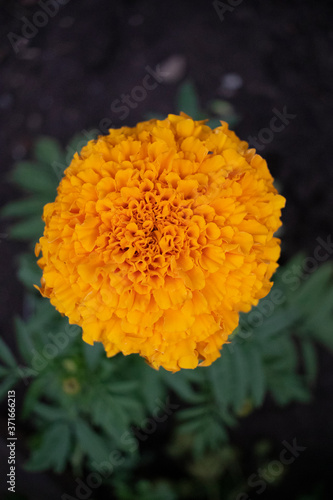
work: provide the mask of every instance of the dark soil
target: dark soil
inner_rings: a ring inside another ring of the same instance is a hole
[[[194,81],[203,106],[213,98],[228,99],[241,117],[235,131],[243,139],[258,135],[263,128],[269,128],[276,111],[290,115],[282,131],[261,135],[269,138],[259,151],[267,160],[270,168],[288,202],[283,214],[283,263],[300,250],[312,256],[318,236],[326,240],[332,233],[332,116],[333,93],[333,4],[329,2],[247,0],[227,11],[221,21],[211,1],[175,0],[160,2],[148,1],[70,0],[16,52],[8,35],[12,33],[21,36],[25,25],[22,15],[31,21],[41,8],[36,0],[0,1],[1,22],[0,31],[0,102],[1,118],[0,141],[2,182],[0,186],[2,203],[21,195],[3,180],[15,160],[29,158],[34,141],[40,135],[52,135],[64,144],[78,131],[101,128],[102,119],[108,118],[114,126],[133,125],[151,111],[166,114],[175,110],[175,95],[185,77]],[[247,449],[258,436],[267,436],[277,443],[296,437],[308,449],[295,468],[295,474],[287,478],[274,498],[296,498],[298,492],[308,492],[319,483],[330,484],[333,453],[333,381],[332,356],[321,349],[321,371],[313,405],[297,405],[281,410],[268,402],[263,409],[244,421],[233,438]],[[12,314],[22,311],[22,289],[15,276],[15,255],[25,248],[7,238],[4,227],[0,241],[2,286],[0,294],[0,315],[2,334],[12,345]],[[186,64],[183,74],[162,82],[130,111],[126,120],[121,120],[119,112],[111,111],[112,102],[142,83],[148,67],[154,68],[172,56],[181,56]],[[17,488],[35,500],[59,498],[72,479],[66,476],[59,478],[50,474],[34,475],[22,472],[17,477]],[[221,77],[234,72],[242,78],[240,88],[230,92],[221,86]],[[3,479],[0,488],[6,489]]]

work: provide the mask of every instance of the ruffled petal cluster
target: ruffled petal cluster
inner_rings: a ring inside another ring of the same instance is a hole
[[[225,122],[212,131],[203,121],[195,121],[185,115],[169,115],[167,119],[143,122],[132,128],[111,129],[108,135],[89,142],[73,159],[59,185],[56,200],[44,207],[45,231],[36,247],[36,254],[43,253],[37,264],[43,269],[40,291],[72,323],[82,326],[84,340],[89,343],[102,342],[108,355],[139,353],[155,368],[163,367],[170,371],[210,364],[220,355],[220,349],[237,326],[240,311],[247,311],[269,292],[271,285],[270,279],[277,266],[281,241],[273,236],[281,224],[280,217],[285,201],[277,192],[265,161],[234,134]]]

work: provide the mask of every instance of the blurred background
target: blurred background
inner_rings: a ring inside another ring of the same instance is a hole
[[[64,149],[75,134],[105,134],[110,127],[133,126],[139,121],[180,111],[181,103],[197,107],[199,118],[226,119],[239,137],[249,142],[266,159],[280,191],[287,199],[283,220],[281,264],[287,263],[297,252],[312,256],[320,238],[326,242],[332,233],[332,135],[333,35],[332,22],[333,6],[331,2],[242,0],[211,1],[169,0],[162,2],[144,1],[76,0],[0,1],[0,159],[2,179],[0,193],[2,205],[21,196],[20,190],[5,180],[14,163],[31,158],[35,142],[41,136],[50,136],[58,140]],[[231,435],[232,443],[243,451],[247,474],[258,470],[250,452],[260,439],[270,443],[277,458],[284,440],[295,438],[306,450],[276,487],[260,492],[260,486],[236,498],[243,500],[255,498],[329,498],[333,452],[333,358],[330,352],[318,345],[319,372],[311,404],[291,403],[282,408],[267,398],[261,408],[242,419]],[[69,467],[60,475],[50,472],[28,472],[22,468],[28,456],[28,441],[31,431],[30,425],[18,420],[16,495],[16,499],[60,499],[65,492],[74,496],[76,483]],[[13,336],[13,314],[23,315],[23,287],[16,278],[17,264],[14,257],[26,249],[25,244],[10,237],[2,220],[0,247],[1,290],[0,301],[1,335],[15,352]],[[160,476],[167,482],[179,477],[179,465],[166,455],[149,470],[144,468],[144,476],[148,481]],[[165,425],[162,432],[152,436],[147,447],[157,449],[168,441],[169,429]],[[118,498],[113,490],[102,486],[83,498]],[[187,471],[189,481],[208,480],[201,467]],[[1,438],[6,435],[7,417],[4,402],[0,430]],[[25,388],[21,385],[17,389],[17,408],[18,416]],[[3,439],[0,450],[1,460],[6,471],[7,450]],[[172,498],[155,493],[139,496],[134,498]],[[0,480],[1,498],[6,498],[5,477]],[[204,498],[219,499],[219,493],[212,491]],[[224,482],[229,473],[224,470]]]

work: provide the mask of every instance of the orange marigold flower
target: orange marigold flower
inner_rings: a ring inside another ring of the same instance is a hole
[[[220,355],[219,351],[237,325],[240,311],[247,311],[269,292],[272,284],[270,279],[277,266],[280,249],[280,240],[272,236],[281,224],[280,217],[285,201],[277,192],[265,161],[223,123],[213,131],[202,121],[195,121],[183,114],[169,116],[164,120],[152,120],[140,123],[134,128],[111,129],[108,135],[89,142],[73,159],[60,183],[56,200],[44,207],[45,231],[36,247],[36,255],[43,251],[38,263],[43,270],[40,291],[72,323],[82,326],[84,339],[87,343],[102,342],[108,355],[139,353],[155,368],[163,367],[170,371],[210,364]]]

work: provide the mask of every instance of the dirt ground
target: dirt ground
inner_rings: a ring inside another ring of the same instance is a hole
[[[333,195],[332,135],[333,73],[333,4],[329,2],[244,0],[226,2],[227,10],[219,15],[213,2],[188,0],[151,1],[59,0],[57,12],[38,17],[37,11],[46,12],[36,0],[0,1],[0,159],[2,178],[0,193],[2,204],[20,195],[4,179],[15,160],[29,158],[34,141],[39,135],[50,135],[59,139],[63,145],[77,132],[99,128],[103,133],[103,119],[111,120],[112,126],[133,125],[149,112],[164,114],[175,111],[176,91],[186,78],[195,84],[203,107],[212,99],[228,99],[241,119],[234,129],[241,138],[257,137],[258,152],[264,156],[287,201],[284,215],[282,264],[300,250],[311,257],[319,236],[325,240],[332,234]],[[278,442],[296,436],[309,448],[293,471],[293,476],[277,494],[277,498],[295,498],[291,492],[298,492],[301,483],[306,491],[322,481],[330,481],[333,444],[333,356],[321,350],[321,371],[313,405],[294,405],[281,411],[268,402],[261,411],[245,420],[235,434],[234,441],[249,446],[260,435],[270,436]],[[0,318],[2,335],[11,342],[13,313],[22,311],[22,290],[15,276],[15,255],[25,247],[7,238],[5,226],[1,229],[0,250],[0,268],[2,283],[0,295]],[[61,480],[49,474],[31,476],[22,472],[21,480],[35,499],[44,498],[51,484],[52,493],[47,493],[49,499],[57,498],[70,478],[65,476]],[[126,118],[122,119],[117,102],[143,83],[146,76],[159,68],[170,70],[166,78],[149,77],[157,82],[144,98],[129,106]],[[274,116],[281,117],[277,128]]]

